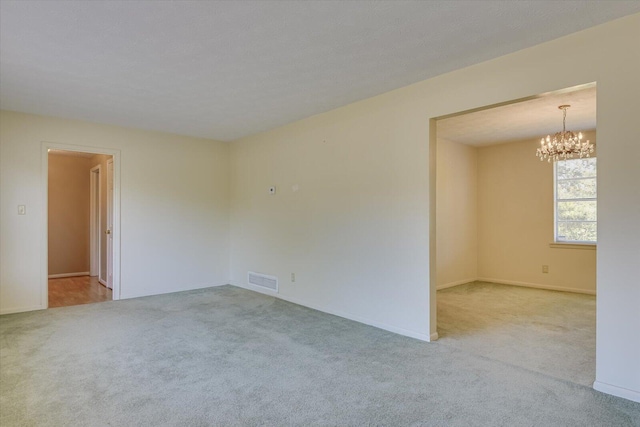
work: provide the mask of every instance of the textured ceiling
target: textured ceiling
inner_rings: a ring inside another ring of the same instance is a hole
[[[296,2],[262,1],[215,2],[211,1],[4,1],[0,1],[0,108],[224,140],[231,140],[275,127],[455,69],[493,58],[639,11],[640,1],[305,1]]]
[[[572,105],[567,111],[566,125],[568,130],[577,131],[592,130],[596,128],[596,86],[586,89],[545,95],[534,99],[473,112],[443,119],[437,121],[437,134],[439,138],[475,146],[481,146],[497,144],[517,140],[539,138],[562,130],[562,111],[557,108],[561,105]]]

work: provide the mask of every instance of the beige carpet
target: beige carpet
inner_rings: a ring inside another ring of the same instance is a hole
[[[595,296],[504,285],[484,282],[476,282],[442,290],[437,292],[439,343],[447,346],[530,370],[545,375],[591,387],[595,378]]]
[[[457,334],[444,306],[442,339],[434,343],[422,342],[238,288],[225,287],[0,316],[0,426],[470,426],[640,426],[640,404],[602,394],[578,382],[560,379],[553,363],[566,363],[554,355],[544,369],[534,369],[542,360],[537,352],[520,350],[525,361],[499,350],[494,356],[469,333],[474,330],[484,334],[510,327],[518,338],[518,329],[494,319],[472,321]],[[533,339],[524,326],[529,323],[548,336],[561,332],[535,315],[525,322],[521,314],[512,318],[529,344],[548,343],[549,339]],[[463,288],[440,293],[446,307],[447,295],[463,292]],[[471,297],[482,292],[481,288],[467,290]],[[549,302],[549,312],[564,306]],[[507,334],[499,333],[500,341],[508,343]],[[465,335],[472,345],[465,350]],[[504,301],[505,308],[514,304]]]

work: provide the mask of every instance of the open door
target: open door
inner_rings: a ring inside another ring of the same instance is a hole
[[[113,289],[113,216],[113,200],[114,192],[113,169],[114,168],[113,159],[107,160],[107,227],[105,231],[107,239],[107,286],[109,289]]]

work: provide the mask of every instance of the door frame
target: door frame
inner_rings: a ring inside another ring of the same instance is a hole
[[[106,278],[107,288],[114,290],[113,289],[113,242],[114,244],[113,235],[113,223],[114,215],[113,200],[115,191],[110,193],[109,188],[110,185],[115,189],[113,156],[111,159],[107,160],[106,177],[107,202],[106,203],[107,226],[105,232],[108,230],[110,234],[106,236],[107,258],[106,263],[107,267]]]
[[[101,178],[101,165],[97,165],[90,169],[90,257],[90,276],[96,276],[100,277],[101,263],[101,241],[100,237],[101,215],[101,205],[102,203],[100,182]]]
[[[48,308],[48,154],[50,149],[101,154],[112,156],[114,166],[113,175],[114,183],[113,206],[113,285],[112,300],[119,300],[121,296],[121,272],[120,199],[120,174],[121,154],[120,150],[91,146],[42,141],[41,146],[41,198],[43,207],[40,220],[41,228],[40,256],[41,264],[40,270],[41,284],[41,304],[42,308]]]

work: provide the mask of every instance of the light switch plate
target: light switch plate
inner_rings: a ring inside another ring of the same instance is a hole
[[[26,215],[26,205],[18,205],[18,215]]]

